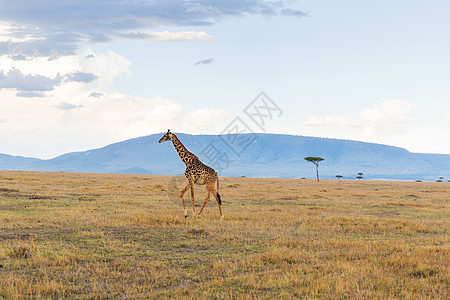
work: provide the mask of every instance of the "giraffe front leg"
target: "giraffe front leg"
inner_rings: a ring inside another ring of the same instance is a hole
[[[188,217],[188,213],[186,208],[184,199],[184,195],[190,187],[190,183],[189,182],[183,190],[182,190],[180,194],[182,201],[184,211],[184,215],[186,219]]]
[[[194,182],[190,182],[191,196],[192,199],[193,213],[194,216],[197,216],[195,210],[195,201],[194,186]]]
[[[207,189],[207,194],[203,204],[201,208],[199,213],[198,214],[199,217],[202,212],[204,208],[209,200],[210,196],[210,191],[211,190]]]

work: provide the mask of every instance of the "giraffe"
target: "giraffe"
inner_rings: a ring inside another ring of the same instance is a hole
[[[200,216],[212,193],[216,200],[217,201],[221,218],[223,218],[222,203],[221,198],[218,192],[219,186],[219,177],[214,169],[202,163],[197,156],[187,150],[185,146],[181,143],[175,134],[170,132],[170,128],[165,135],[159,140],[159,144],[166,141],[172,141],[173,144],[181,159],[186,165],[185,175],[188,180],[188,184],[183,189],[180,194],[183,205],[185,218],[189,216],[185,204],[184,195],[190,188],[193,208],[193,215],[196,216],[195,209],[194,184],[205,185],[207,194],[203,204],[198,214]],[[215,183],[217,183],[217,188],[216,190]]]

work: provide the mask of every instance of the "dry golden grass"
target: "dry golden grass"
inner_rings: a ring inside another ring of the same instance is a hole
[[[0,172],[0,298],[196,298],[245,299],[271,298],[342,299],[346,298],[375,299],[448,299],[450,280],[449,208],[450,183],[369,182],[359,181],[320,181],[276,179],[221,178],[221,192],[225,218],[220,220],[217,204],[211,199],[200,218],[184,218],[178,192],[183,181],[170,176],[159,176],[16,172]],[[197,187],[197,205],[201,205],[205,193],[202,187]]]

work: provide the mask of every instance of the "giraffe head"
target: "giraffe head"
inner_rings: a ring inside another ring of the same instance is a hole
[[[172,140],[172,138],[173,134],[170,132],[170,128],[165,135],[159,140],[159,144],[160,143],[167,141]]]

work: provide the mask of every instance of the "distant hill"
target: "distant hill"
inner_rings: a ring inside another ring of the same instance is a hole
[[[223,176],[310,178],[314,178],[315,170],[312,164],[303,159],[307,156],[319,156],[325,159],[320,165],[319,170],[322,178],[334,178],[338,174],[353,180],[358,172],[364,173],[364,178],[369,179],[410,180],[435,180],[442,175],[446,180],[450,180],[450,155],[413,153],[401,148],[377,144],[345,140],[276,134],[240,134],[237,140],[232,136],[204,135],[191,135],[179,133],[178,137],[190,151],[197,155],[205,163],[216,169]],[[172,175],[184,173],[184,165],[170,142],[159,144],[158,140],[163,134],[161,133],[115,143],[102,148],[65,154],[49,160],[44,160],[5,155],[0,155],[0,169],[9,170],[60,171],[71,172],[119,173],[138,174],[165,174]]]

